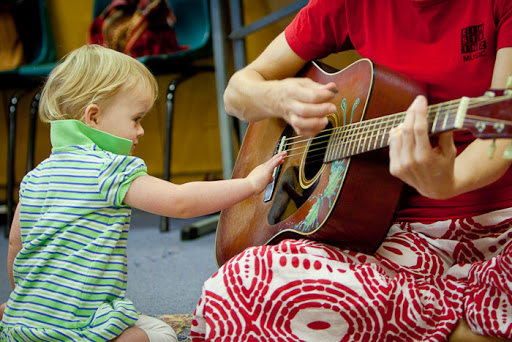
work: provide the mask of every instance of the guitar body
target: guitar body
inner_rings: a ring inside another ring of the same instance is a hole
[[[216,235],[216,258],[219,266],[248,247],[276,243],[287,238],[306,238],[320,241],[343,248],[369,253],[373,253],[381,243],[389,228],[401,193],[403,183],[389,174],[388,149],[384,148],[326,163],[322,162],[327,142],[297,137],[285,121],[278,119],[266,119],[249,125],[233,171],[233,178],[245,177],[253,168],[269,159],[278,148],[283,135],[287,138],[295,137],[293,146],[288,146],[288,157],[277,173],[271,198],[265,202],[265,193],[250,198],[228,209],[222,211]],[[298,77],[308,77],[320,83],[336,82],[338,91],[333,101],[339,110],[329,118],[330,127],[338,127],[351,123],[368,120],[399,111],[405,111],[418,94],[425,94],[424,87],[386,68],[373,64],[369,59],[362,59],[339,71],[311,62],[299,73]]]

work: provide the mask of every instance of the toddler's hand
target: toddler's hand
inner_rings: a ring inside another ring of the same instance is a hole
[[[266,162],[258,166],[252,170],[246,179],[251,183],[254,190],[254,194],[258,194],[262,192],[265,188],[273,179],[272,175],[275,168],[279,165],[283,163],[286,156],[286,152],[284,151],[275,155],[270,159]]]

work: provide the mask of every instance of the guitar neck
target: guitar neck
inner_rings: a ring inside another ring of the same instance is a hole
[[[403,122],[405,118],[406,112],[401,112],[363,121],[349,124],[331,129],[327,134],[330,135],[324,158],[325,163],[360,154],[389,146],[389,131]],[[473,98],[463,97],[459,99],[429,106],[427,114],[428,126],[431,135],[453,130],[465,128],[471,130],[477,130],[473,135],[478,136],[479,124],[484,128],[490,123],[494,123],[498,120],[479,118],[476,124],[474,119],[467,117],[468,108],[474,108],[499,102],[505,100],[500,98],[490,98],[484,97]],[[505,99],[509,99],[508,95]]]

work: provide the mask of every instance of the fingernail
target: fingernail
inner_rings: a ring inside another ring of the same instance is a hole
[[[424,101],[424,97],[420,95],[419,95],[415,98],[415,102],[417,102]]]

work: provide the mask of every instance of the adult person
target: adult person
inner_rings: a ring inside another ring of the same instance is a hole
[[[503,153],[511,140],[496,139],[494,156],[488,157],[491,141],[476,139],[465,132],[445,133],[432,143],[427,132],[427,99],[420,95],[410,106],[402,123],[391,130],[389,142],[390,172],[406,184],[393,224],[379,249],[372,256],[306,240],[286,240],[276,245],[251,247],[228,261],[206,282],[196,311],[192,334],[193,340],[236,341],[495,341],[512,338],[512,208],[512,170]],[[294,77],[307,62],[353,48],[363,57],[390,68],[426,85],[428,102],[432,104],[467,96],[480,96],[489,88],[503,88],[512,72],[512,2],[504,0],[396,0],[382,1],[360,0],[311,0],[257,59],[233,75],[224,94],[227,113],[248,121],[277,117],[287,121],[299,135],[314,136],[327,124],[326,116],[338,110],[333,103],[336,87],[334,83],[320,84],[306,78]]]

